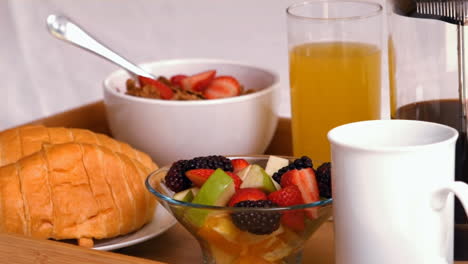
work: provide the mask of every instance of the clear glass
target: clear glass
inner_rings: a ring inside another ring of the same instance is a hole
[[[295,156],[307,155],[314,159],[326,161],[330,161],[330,153],[329,144],[326,136],[329,130],[335,127],[346,123],[364,120],[381,119],[381,50],[383,37],[382,32],[382,6],[376,3],[357,1],[338,1],[316,1],[304,2],[290,6],[287,10],[287,19],[292,122],[293,144],[293,151]]]
[[[431,121],[448,125],[458,129],[462,120],[458,118],[458,92],[456,26],[437,20],[421,19],[403,16],[389,12],[389,31],[388,46],[391,110],[391,117],[395,119],[411,119]],[[456,113],[445,112],[444,101],[455,101],[451,110]],[[444,118],[443,115],[451,116],[453,118]]]
[[[301,263],[302,249],[304,244],[313,233],[332,215],[332,198],[324,199],[318,202],[287,207],[263,208],[246,208],[211,206],[184,202],[172,199],[174,193],[164,186],[164,177],[169,169],[168,165],[149,175],[146,181],[146,185],[150,192],[154,194],[161,203],[198,241],[203,253],[203,263],[217,264],[240,263],[248,263],[263,264],[274,263],[297,264]],[[304,228],[300,230],[294,230],[282,224],[274,233],[266,235],[257,235],[244,231],[239,230],[231,221],[231,215],[237,212],[258,212],[274,214],[280,213],[282,218],[285,214],[304,214]],[[265,167],[269,156],[241,156],[251,163]],[[192,216],[206,216],[201,223]],[[287,159],[293,161],[292,157]],[[311,213],[314,217],[309,216]]]
[[[456,180],[468,182],[468,147],[466,143],[466,133],[462,131],[463,123],[459,98],[457,55],[457,30],[456,25],[446,23],[442,21],[403,16],[393,12],[392,1],[388,1],[388,24],[389,28],[388,49],[391,116],[394,119],[409,119],[435,122],[450,126],[458,130],[460,135],[457,141],[456,150]],[[454,256],[456,260],[468,260],[468,219],[457,198],[455,208]]]

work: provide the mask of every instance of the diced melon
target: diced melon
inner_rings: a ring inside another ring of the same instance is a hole
[[[275,156],[270,156],[267,162],[267,164],[265,168],[266,173],[271,177],[273,176],[273,174],[282,168],[289,165],[289,160],[287,159]],[[277,190],[278,190],[281,188],[279,184],[272,178],[271,178]]]

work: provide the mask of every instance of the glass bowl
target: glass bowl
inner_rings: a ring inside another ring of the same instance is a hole
[[[149,191],[156,196],[161,203],[198,241],[203,253],[203,263],[230,264],[246,264],[253,263],[257,264],[280,263],[301,263],[302,251],[304,244],[317,229],[332,215],[332,199],[323,199],[317,202],[286,207],[262,208],[249,208],[214,206],[190,203],[172,199],[174,193],[164,185],[164,178],[170,167],[166,166],[159,169],[150,174],[146,180],[146,185]],[[259,216],[280,219],[278,229],[268,234],[255,234],[239,229],[231,220],[239,214],[249,214],[249,217]],[[255,156],[243,156],[227,157],[231,159],[242,158],[252,164],[257,164],[265,168],[269,156],[257,155]],[[283,218],[292,216],[297,221],[299,215],[300,224],[288,225],[283,223]],[[292,161],[296,158],[284,157]],[[321,164],[314,164],[315,169]]]

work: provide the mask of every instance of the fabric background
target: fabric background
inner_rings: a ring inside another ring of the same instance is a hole
[[[241,61],[267,67],[279,73],[281,78],[281,103],[279,112],[280,116],[290,116],[289,90],[285,8],[295,1],[289,0],[87,0],[0,0],[0,76],[1,80],[0,109],[0,130],[103,99],[101,83],[105,76],[118,67],[90,53],[53,38],[46,30],[45,21],[48,14],[55,13],[67,15],[99,40],[130,60],[137,63],[163,59],[180,58],[215,58]],[[384,98],[383,112],[388,111],[386,89],[383,94]],[[386,75],[382,86],[387,89]],[[384,57],[384,68],[387,61]]]

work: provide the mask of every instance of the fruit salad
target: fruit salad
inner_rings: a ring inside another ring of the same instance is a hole
[[[209,70],[188,76],[181,74],[173,75],[170,79],[160,75],[157,80],[141,76],[138,76],[138,83],[133,79],[128,79],[126,83],[127,90],[126,94],[139,97],[168,100],[192,100],[217,99],[237,96],[252,92],[252,90],[246,91],[236,78],[226,75],[216,76],[216,70]]]
[[[193,234],[198,238],[205,252],[210,252],[211,257],[217,264],[266,263],[289,263],[288,258],[295,258],[308,238],[331,214],[331,206],[323,206],[331,202],[331,188],[330,163],[324,163],[315,170],[310,158],[304,156],[294,161],[280,157],[270,156],[264,168],[241,158],[229,159],[223,156],[208,156],[174,162],[163,178],[163,185],[171,191],[173,199],[187,203],[211,206],[218,206],[211,209],[188,206],[177,206],[171,209],[178,220]],[[318,206],[310,206],[314,202]]]

